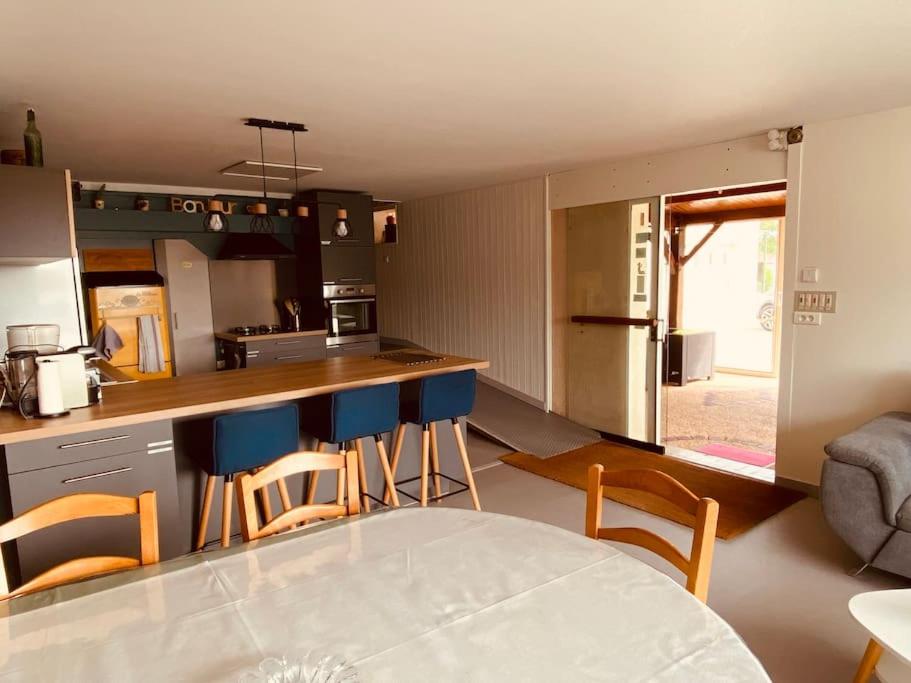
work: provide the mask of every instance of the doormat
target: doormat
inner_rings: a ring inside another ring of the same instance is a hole
[[[775,462],[775,455],[753,451],[726,444],[716,443],[712,443],[707,445],[696,448],[696,451],[704,454],[719,457],[725,459],[761,467],[767,467]]]
[[[803,493],[772,484],[628,447],[602,441],[597,443],[544,459],[523,453],[506,454],[500,458],[505,463],[531,473],[583,490],[587,489],[587,473],[590,465],[599,463],[610,469],[654,469],[670,475],[698,496],[713,498],[720,504],[719,517],[716,537],[726,540],[731,540],[806,497]],[[605,497],[693,528],[695,519],[665,500],[643,492],[605,487]],[[585,514],[584,505],[579,505],[580,524]],[[609,515],[605,517],[605,525],[610,525]]]

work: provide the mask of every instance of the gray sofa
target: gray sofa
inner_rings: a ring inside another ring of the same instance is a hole
[[[855,431],[834,440],[825,447],[828,458],[823,467],[820,497],[825,518],[838,535],[869,565],[911,578],[911,413],[891,412],[872,420]]]

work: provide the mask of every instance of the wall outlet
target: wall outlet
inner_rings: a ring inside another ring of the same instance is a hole
[[[817,326],[821,325],[821,320],[822,316],[821,313],[813,312],[805,312],[795,311],[793,315],[793,321],[795,325],[804,325]]]

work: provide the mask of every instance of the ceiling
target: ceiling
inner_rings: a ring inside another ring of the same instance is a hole
[[[303,185],[368,190],[379,198],[406,199],[564,170],[602,160],[721,141],[786,126],[911,104],[911,2],[883,0],[872,6],[849,0],[764,0],[759,4],[711,0],[632,2],[493,0],[442,3],[413,0],[207,2],[87,2],[5,3],[0,13],[0,147],[20,147],[26,102],[36,107],[49,165],[69,167],[80,180],[255,190],[256,180],[221,177],[217,169],[258,155],[258,137],[240,121],[249,116],[304,122],[312,131],[299,137],[299,162],[324,167],[325,172],[303,178]],[[266,161],[290,162],[289,135],[266,131]],[[294,184],[281,182],[274,190],[291,191]]]

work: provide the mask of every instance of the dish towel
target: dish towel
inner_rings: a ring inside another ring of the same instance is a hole
[[[93,340],[92,345],[98,353],[105,357],[107,360],[111,360],[114,354],[124,346],[122,339],[113,327],[105,323],[100,329]]]
[[[157,316],[148,314],[137,317],[138,331],[138,370],[142,373],[156,373],[161,372],[165,369],[164,354]]]

